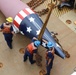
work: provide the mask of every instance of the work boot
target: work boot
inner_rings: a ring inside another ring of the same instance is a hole
[[[12,45],[11,47],[8,48],[12,49]]]
[[[12,44],[8,44],[8,46],[11,50],[12,48]]]
[[[46,73],[45,75],[47,75]]]
[[[26,62],[27,59],[22,60],[25,62]]]
[[[36,62],[34,59],[32,63],[31,61],[31,64],[37,63]]]
[[[24,60],[22,61],[26,62],[26,60]]]

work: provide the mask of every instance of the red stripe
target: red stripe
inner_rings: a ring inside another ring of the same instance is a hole
[[[23,12],[24,10],[24,14],[25,12],[28,16],[30,13],[26,10],[24,8]]]
[[[19,13],[16,15],[23,20],[25,18]]]
[[[19,24],[14,20],[13,22],[17,28],[19,28]]]

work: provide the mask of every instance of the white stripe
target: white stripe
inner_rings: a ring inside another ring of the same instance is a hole
[[[29,8],[25,8],[25,10],[27,10],[30,14],[35,13]]]
[[[23,21],[19,18],[20,17],[16,15],[15,20],[20,26],[21,21]]]
[[[33,22],[35,26],[38,30],[42,28],[35,22]],[[44,30],[44,36],[47,37],[48,41],[49,40],[51,39],[47,36],[47,33],[46,35]]]
[[[19,30],[14,24],[13,26],[14,32],[17,33],[19,32]]]
[[[32,22],[36,24],[34,24],[37,29],[41,29],[41,27],[35,22]],[[44,34],[45,38],[46,36],[49,41],[51,39],[46,35],[48,34],[45,34],[46,29],[45,28]]]
[[[46,35],[44,31],[44,36],[47,37],[48,40],[50,40],[49,36],[47,34]],[[51,36],[51,35],[50,34],[50,36]]]
[[[41,27],[35,22],[32,23],[34,24],[36,28],[41,29]]]
[[[23,11],[22,10],[19,12],[23,17],[24,18],[28,15]]]

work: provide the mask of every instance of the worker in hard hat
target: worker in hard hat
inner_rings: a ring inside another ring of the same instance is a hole
[[[54,55],[55,52],[53,43],[52,42],[48,42],[47,44],[47,48],[48,48],[46,52],[46,67],[47,73],[44,75],[50,75],[50,71],[51,71],[53,65]]]
[[[12,17],[8,17],[7,19],[6,17],[6,23],[3,23],[0,27],[0,31],[2,31],[6,42],[9,48],[12,49],[12,40],[14,32],[13,29],[12,25],[13,21],[13,18]]]
[[[29,60],[31,64],[33,64],[37,61],[33,60],[33,55],[37,53],[38,47],[39,47],[41,42],[36,38],[34,37],[31,43],[25,48],[24,61],[24,63],[27,59],[28,56],[29,58]]]
[[[54,55],[55,54],[54,45],[52,42],[48,42],[47,40],[43,39],[41,40],[46,44],[45,48],[47,48],[45,56],[46,56],[46,72],[48,72],[44,75],[50,75],[50,71],[51,71],[53,65]]]

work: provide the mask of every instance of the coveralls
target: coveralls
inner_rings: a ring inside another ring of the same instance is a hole
[[[25,51],[24,58],[24,63],[27,59],[28,56],[29,58],[29,60],[31,64],[35,63],[35,60],[33,60],[33,53],[37,53],[37,48],[32,50],[32,52],[31,54],[28,48],[27,47],[29,46],[27,46]],[[31,45],[35,40],[33,38]],[[30,45],[30,44],[29,43],[29,45]]]
[[[13,31],[13,27],[11,25],[10,29],[10,33],[3,32],[4,37],[7,44],[10,49],[12,49],[12,42],[13,34],[11,32]],[[0,27],[2,29],[4,29],[4,25],[3,23]]]
[[[50,72],[52,68],[53,64],[54,56],[51,52],[47,51],[46,54],[46,66],[47,74],[45,75],[50,75]],[[49,65],[48,64],[49,59],[51,59],[51,61]]]

